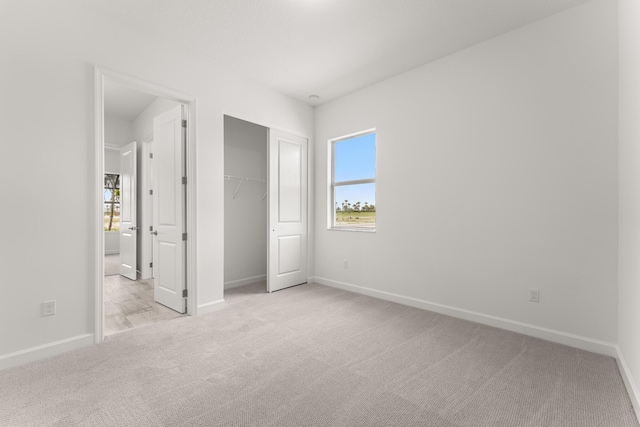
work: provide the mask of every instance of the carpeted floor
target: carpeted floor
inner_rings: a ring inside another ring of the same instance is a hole
[[[263,294],[264,284],[236,288],[227,293],[228,308],[201,317],[185,317],[141,327],[109,337],[103,344],[68,353],[40,362],[0,372],[0,426],[270,426],[277,427],[334,426],[493,426],[624,427],[638,425],[614,359],[450,317],[313,284],[295,287],[272,294]]]

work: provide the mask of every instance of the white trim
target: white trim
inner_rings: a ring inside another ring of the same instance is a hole
[[[148,234],[153,223],[152,218],[152,197],[148,191],[152,189],[151,170],[152,166],[149,154],[153,152],[152,145],[152,141],[146,140],[140,144],[140,151],[142,168],[138,175],[140,186],[142,192],[138,194],[139,201],[141,201],[141,209],[140,220],[138,224],[142,233],[138,247],[140,254],[140,278],[145,280],[153,278],[151,263],[153,262],[152,245],[152,236]]]
[[[498,317],[445,305],[373,289],[320,277],[311,277],[310,281],[316,283],[349,291],[393,302],[459,318],[515,332],[553,342],[592,352],[609,356],[614,358],[618,355],[614,344],[577,335]]]
[[[310,140],[309,136],[295,130],[281,126],[272,122],[254,118],[241,113],[225,110],[224,110],[222,114],[222,118],[224,122],[224,116],[227,116],[244,121],[257,125],[270,129],[287,133],[291,135],[296,136]]]
[[[94,72],[94,155],[94,166],[95,176],[94,180],[95,208],[94,218],[96,219],[94,239],[94,282],[95,286],[94,305],[94,332],[93,339],[96,344],[102,342],[104,338],[104,331],[103,327],[104,319],[104,253],[105,249],[104,226],[104,124],[104,73],[96,66]]]
[[[224,308],[226,304],[225,300],[223,299],[221,300],[215,301],[207,303],[200,305],[198,305],[197,310],[197,316],[210,313],[215,312]]]
[[[185,231],[188,236],[186,247],[187,262],[186,266],[188,296],[187,301],[187,314],[194,315],[198,313],[197,259],[197,228],[196,223],[197,197],[196,184],[197,178],[196,163],[197,112],[196,107],[196,98],[190,95],[146,81],[103,68],[95,65],[94,76],[95,164],[96,195],[101,196],[96,198],[97,211],[95,216],[96,220],[95,259],[95,272],[94,276],[95,286],[94,334],[95,344],[103,341],[104,317],[103,313],[104,273],[103,257],[104,247],[103,227],[101,223],[102,217],[103,202],[102,198],[104,161],[103,154],[105,145],[104,136],[104,79],[119,83],[130,88],[172,100],[186,105],[187,111],[186,175],[188,178],[186,212],[186,219],[187,223]]]
[[[376,133],[376,127],[372,128],[355,132],[338,137],[334,138],[330,138],[329,141],[330,143],[339,142],[343,140],[351,139],[357,137],[367,134]]]
[[[629,368],[626,362],[621,349],[618,344],[616,347],[616,358],[618,365],[619,370],[624,383],[628,393],[630,400],[635,411],[637,419],[640,412],[640,393]]]
[[[40,360],[80,348],[92,345],[94,341],[93,334],[84,334],[54,342],[37,346],[0,356],[0,370],[14,367],[28,363]]]
[[[328,139],[328,169],[330,172],[328,179],[328,199],[328,219],[327,230],[354,231],[358,231],[375,232],[377,224],[371,227],[353,225],[349,226],[336,226],[336,205],[337,203],[335,199],[336,187],[345,186],[367,184],[376,184],[377,176],[377,147],[378,139],[377,130],[375,127],[370,129],[365,130],[334,138]],[[371,134],[375,136],[375,149],[376,155],[375,159],[376,175],[372,178],[358,179],[354,180],[338,181],[335,180],[335,148],[337,143],[363,136]],[[377,210],[378,204],[376,200],[375,205]]]
[[[256,283],[266,281],[267,275],[266,274],[262,275],[256,276],[225,282],[224,287],[225,290],[234,288],[242,286]]]
[[[199,315],[198,302],[197,269],[197,154],[196,150],[197,134],[197,101],[195,97],[184,97],[188,100],[187,107],[186,160],[186,176],[188,180],[186,187],[186,213],[185,218],[187,222],[186,227],[188,238],[186,245],[187,266],[186,264],[188,297],[187,300],[187,313],[191,315]]]
[[[368,178],[366,179],[362,179],[352,180],[333,182],[333,187],[340,186],[358,185],[363,184],[374,183],[376,182],[375,178]]]
[[[327,231],[340,231],[357,232],[372,233],[376,233],[377,229],[375,228],[355,227],[354,225],[353,227],[347,226],[342,226],[338,227],[332,227],[327,229]]]

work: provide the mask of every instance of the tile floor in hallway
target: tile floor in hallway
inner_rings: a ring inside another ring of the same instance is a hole
[[[153,279],[133,281],[119,275],[105,276],[104,286],[105,290],[104,297],[104,311],[105,319],[104,330],[106,336],[138,326],[183,316],[186,316],[176,312],[154,301]]]

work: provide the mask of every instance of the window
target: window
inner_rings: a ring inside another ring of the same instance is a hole
[[[104,231],[120,231],[120,175],[116,174],[104,174]]]
[[[375,130],[369,130],[355,134],[330,140],[330,159],[331,181],[329,193],[330,204],[332,207],[329,228],[342,230],[365,231],[375,231],[376,223],[376,202],[375,198],[376,182],[376,137]]]

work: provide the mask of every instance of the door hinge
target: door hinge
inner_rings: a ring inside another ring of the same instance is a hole
[[[151,268],[153,267],[153,263],[152,261],[149,265],[150,269]]]
[[[153,159],[153,153],[149,153],[149,158]]]
[[[182,240],[185,241],[187,240],[187,233],[183,233],[182,236]]]
[[[186,185],[187,183],[187,177],[182,177],[182,184]]]
[[[150,196],[151,195],[153,195],[153,191],[151,188],[149,191]]]
[[[187,120],[184,120],[183,118],[182,123],[182,127],[185,128],[187,127]]]
[[[182,296],[185,298],[188,297],[188,290],[186,289],[185,288],[182,292]]]

